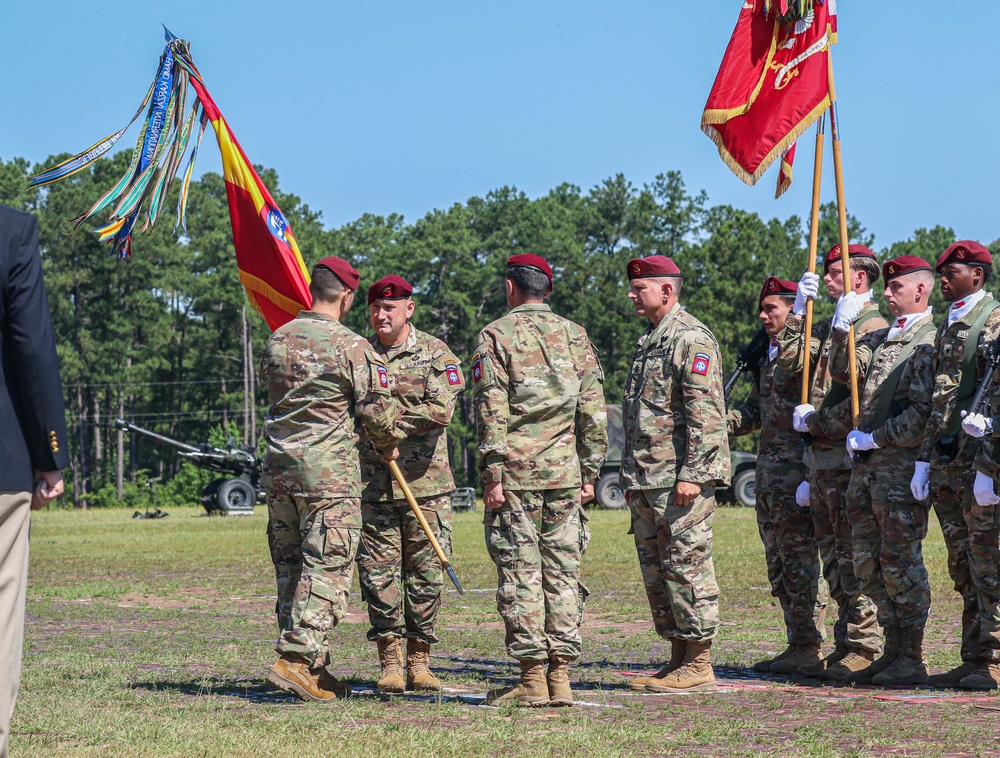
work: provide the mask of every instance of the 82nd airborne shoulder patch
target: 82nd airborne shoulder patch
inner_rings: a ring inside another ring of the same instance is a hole
[[[456,364],[450,363],[445,366],[446,375],[449,385],[456,386],[461,384],[461,378]]]
[[[478,353],[476,353],[472,362],[472,373],[474,382],[477,383],[482,380],[482,356]]]
[[[388,369],[383,365],[377,365],[376,368],[380,387],[387,389],[390,386]]]
[[[711,362],[711,358],[708,354],[701,352],[695,353],[691,369],[692,373],[704,376],[708,374]]]

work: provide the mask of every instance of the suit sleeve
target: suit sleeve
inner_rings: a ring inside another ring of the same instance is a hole
[[[69,466],[68,444],[63,395],[53,330],[43,280],[36,219],[29,216],[17,241],[13,243],[11,271],[5,296],[4,343],[9,351],[7,364],[13,368],[13,377],[6,377],[13,396],[17,398],[19,418],[27,444],[33,469],[43,471],[61,470]]]

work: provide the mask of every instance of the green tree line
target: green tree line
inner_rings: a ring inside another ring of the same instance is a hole
[[[132,260],[115,260],[86,228],[73,232],[68,220],[84,212],[127,169],[128,153],[120,152],[61,182],[39,190],[30,190],[24,176],[67,158],[58,155],[35,167],[21,158],[0,161],[0,202],[34,213],[39,219],[43,262],[65,390],[72,462],[67,478],[74,506],[99,505],[154,476],[188,483],[193,479],[174,452],[150,440],[121,435],[112,426],[116,415],[190,444],[233,436],[238,443],[258,446],[267,397],[256,376],[256,363],[270,331],[262,318],[249,307],[238,279],[224,180],[209,172],[191,184],[186,227],[176,231],[165,217],[150,234],[135,234]],[[537,253],[551,261],[555,282],[549,301],[555,311],[583,325],[598,349],[606,375],[607,402],[620,403],[631,354],[645,323],[635,315],[627,297],[626,261],[658,253],[672,257],[684,272],[683,304],[713,330],[721,346],[726,371],[759,326],[757,300],[762,282],[769,274],[796,280],[806,265],[808,217],[768,218],[727,205],[712,205],[704,191],[690,192],[679,172],[669,171],[640,186],[618,174],[587,190],[566,183],[535,199],[506,186],[410,222],[398,215],[365,215],[338,228],[325,228],[321,214],[281,188],[275,170],[256,167],[292,225],[308,266],[326,255],[342,255],[362,273],[362,290],[346,324],[362,334],[370,333],[364,289],[380,277],[395,272],[414,284],[415,325],[445,340],[468,367],[479,329],[506,311],[503,284],[504,261],[516,253]],[[450,431],[452,460],[459,486],[475,483],[475,430],[470,392],[460,398]],[[913,253],[931,261],[956,238],[951,228],[918,228],[910,238],[878,250],[881,258]],[[836,210],[832,203],[822,206],[819,253],[838,242]],[[850,216],[851,241],[875,243],[858,217]],[[823,301],[816,306],[819,316],[832,312],[833,302]],[[749,390],[747,381],[737,387],[734,398]]]

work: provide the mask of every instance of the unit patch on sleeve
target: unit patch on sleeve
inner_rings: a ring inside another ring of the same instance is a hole
[[[692,373],[704,376],[708,374],[711,361],[711,357],[707,353],[699,352],[695,353],[691,369]]]
[[[461,378],[456,364],[450,363],[445,365],[446,374],[449,385],[455,386],[461,384]],[[481,372],[481,363],[480,365],[480,374]]]
[[[478,353],[473,357],[472,366],[472,373],[474,382],[478,383],[482,378],[482,356]]]
[[[388,369],[382,365],[377,365],[376,368],[378,376],[379,385],[383,388],[389,388],[390,385]]]

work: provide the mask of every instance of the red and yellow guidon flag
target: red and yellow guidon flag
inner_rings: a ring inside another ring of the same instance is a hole
[[[262,314],[272,330],[294,318],[299,311],[311,307],[310,279],[291,227],[258,175],[199,77],[191,76],[190,81],[216,133],[221,153],[230,212],[231,224],[240,280],[252,304]]]
[[[815,0],[800,18],[783,19],[775,3],[764,0],[745,0],[702,116],[702,129],[716,144],[723,160],[738,177],[749,185],[754,185],[775,160],[784,155],[778,195],[790,184],[794,142],[830,107],[828,71],[829,46],[837,41],[836,0]]]

